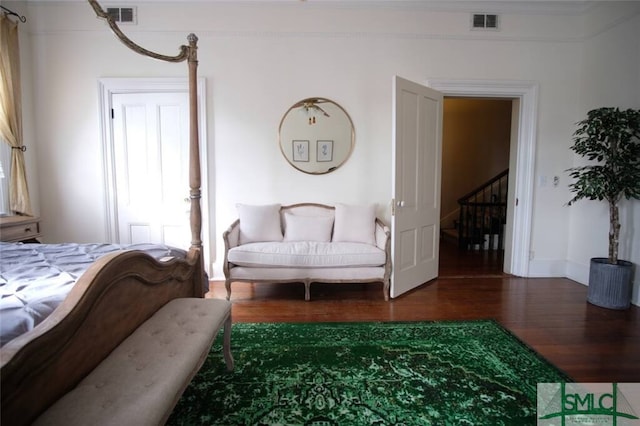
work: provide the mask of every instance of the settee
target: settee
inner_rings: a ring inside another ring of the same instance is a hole
[[[237,205],[239,218],[223,233],[225,248],[223,268],[228,301],[231,298],[231,282],[250,282],[254,283],[275,282],[302,282],[305,287],[305,300],[310,300],[310,283],[382,283],[384,299],[389,300],[389,289],[391,265],[390,252],[390,229],[376,216],[375,205],[354,205],[338,204],[334,206],[312,203],[303,203],[284,206],[278,204],[262,205]]]

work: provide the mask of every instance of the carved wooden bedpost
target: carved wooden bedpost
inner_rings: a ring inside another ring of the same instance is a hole
[[[188,78],[189,84],[190,141],[189,149],[190,153],[189,175],[190,197],[190,206],[191,244],[192,248],[202,249],[201,231],[202,227],[201,198],[201,176],[199,146],[198,105],[197,96],[197,44],[198,38],[194,33],[187,36],[189,44],[180,46],[180,53],[175,56],[162,55],[143,48],[128,38],[119,28],[111,16],[103,10],[96,0],[88,0],[98,17],[105,19],[114,33],[127,47],[140,54],[156,59],[169,62],[181,62],[187,59],[189,70]]]
[[[204,266],[204,258],[201,233],[202,225],[201,198],[201,179],[199,137],[198,109],[197,88],[197,68],[198,64],[197,55],[197,43],[198,39],[196,35],[192,33],[188,35],[189,49],[188,47],[189,88],[190,135],[189,155],[190,157],[189,172],[190,198],[191,203],[190,212],[190,227],[192,236],[191,243],[191,248],[199,251],[199,270],[203,273],[202,282],[202,289],[203,297],[208,288],[208,278]]]
[[[201,232],[202,224],[202,217],[200,201],[201,199],[201,177],[199,147],[199,131],[198,114],[197,91],[197,68],[198,64],[197,55],[197,43],[198,39],[195,34],[189,34],[188,39],[189,43],[188,54],[189,80],[189,97],[190,119],[190,163],[189,172],[191,205],[190,218],[192,237],[191,245],[195,248],[202,248]]]

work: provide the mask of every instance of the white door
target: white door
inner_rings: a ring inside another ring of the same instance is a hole
[[[391,278],[391,297],[396,297],[438,276],[441,166],[442,148],[442,105],[443,95],[439,92],[396,76],[394,81],[393,126],[394,137],[392,158],[393,192],[394,203],[391,223],[393,268]]]
[[[188,164],[189,160],[189,112],[188,93],[136,93],[114,94],[112,98],[113,140],[113,152],[115,172],[117,234],[120,243],[141,243],[145,242],[160,243],[187,249],[190,245]]]

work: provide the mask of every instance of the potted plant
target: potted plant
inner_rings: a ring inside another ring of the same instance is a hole
[[[592,258],[590,262],[589,283],[587,299],[591,304],[612,309],[627,309],[630,305],[632,290],[633,263],[618,258],[620,227],[618,203],[623,197],[627,199],[640,199],[640,110],[629,109],[625,110],[607,107],[592,110],[588,112],[587,118],[577,123],[571,150],[596,164],[569,168],[569,174],[574,180],[568,187],[575,195],[569,202],[569,206],[580,199],[607,201],[609,205],[609,252],[607,258]]]

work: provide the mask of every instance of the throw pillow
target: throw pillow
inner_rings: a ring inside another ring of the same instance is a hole
[[[331,236],[334,220],[332,216],[307,216],[295,215],[291,213],[285,213],[285,226],[284,241],[306,241],[327,242],[331,242]]]
[[[240,244],[245,244],[255,242],[281,241],[283,238],[280,219],[280,204],[262,205],[255,205],[237,204],[240,223]]]
[[[333,241],[355,242],[371,244],[375,244],[375,204],[367,205],[354,205],[336,204],[335,209],[335,224],[334,228]]]

